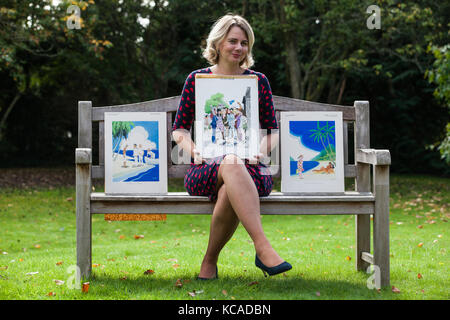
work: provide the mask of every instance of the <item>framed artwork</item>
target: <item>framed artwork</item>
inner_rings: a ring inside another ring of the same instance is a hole
[[[138,194],[156,194],[167,193],[167,139],[166,116],[165,112],[105,112],[104,126],[105,142],[105,193]]]
[[[287,193],[306,193],[311,192],[318,193],[340,193],[345,191],[344,182],[343,128],[342,112],[281,112],[280,120],[281,124],[281,191]]]
[[[212,158],[226,154],[233,153],[242,158],[250,158],[258,153],[259,148],[258,81],[257,75],[225,76],[206,74],[196,74],[195,89],[196,108],[195,113],[195,143],[203,158]]]

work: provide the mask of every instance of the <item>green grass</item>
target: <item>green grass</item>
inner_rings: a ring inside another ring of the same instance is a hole
[[[259,300],[282,299],[450,299],[449,257],[447,251],[449,247],[449,179],[425,176],[405,176],[393,175],[391,179],[391,214],[390,218],[391,284],[401,291],[395,294],[389,287],[379,291],[367,289],[368,274],[355,271],[355,253],[354,216],[263,216],[262,221],[267,235],[280,255],[293,265],[293,269],[285,274],[267,278],[254,265],[254,249],[250,239],[241,225],[222,253],[219,260],[219,280],[204,282],[195,280],[207,244],[210,216],[168,216],[166,222],[104,221],[102,215],[93,216],[93,275],[88,293],[67,287],[71,276],[67,268],[76,264],[75,188],[66,188],[31,190],[2,190],[0,196],[0,299],[221,299],[255,299]],[[169,191],[184,190],[178,182],[171,182]],[[174,286],[178,279],[182,280],[182,288]],[[144,275],[147,269],[153,270],[154,274]],[[62,280],[65,284],[59,285],[53,280]],[[136,240],[134,235],[145,235]],[[197,293],[193,298],[188,292]],[[279,180],[274,188],[279,188]]]

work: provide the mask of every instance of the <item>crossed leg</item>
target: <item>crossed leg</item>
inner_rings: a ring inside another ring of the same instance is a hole
[[[218,180],[217,184],[218,198],[212,215],[208,247],[203,260],[199,276],[206,278],[212,278],[215,274],[217,261],[221,250],[233,235],[240,221],[254,242],[256,253],[262,262],[269,267],[276,266],[284,261],[271,246],[263,230],[260,215],[260,209],[259,196],[255,185],[247,170],[243,161],[238,157],[234,155],[227,155],[222,161],[218,171]]]

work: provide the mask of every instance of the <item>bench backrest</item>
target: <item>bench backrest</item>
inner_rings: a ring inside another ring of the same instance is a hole
[[[137,103],[112,106],[92,107],[92,101],[80,101],[78,113],[78,148],[93,148],[93,128],[96,128],[98,123],[98,162],[95,158],[96,153],[94,149],[93,152],[94,156],[92,170],[92,178],[97,179],[104,179],[104,112],[167,112],[167,128],[168,178],[183,178],[190,165],[188,164],[176,164],[172,162],[171,157],[172,149],[175,144],[171,136],[172,130],[172,122],[177,111],[180,99],[180,95],[167,98]],[[358,171],[353,159],[349,159],[349,152],[354,159],[355,150],[361,148],[369,148],[370,139],[369,132],[369,105],[368,101],[355,101],[354,106],[344,106],[319,103],[279,96],[273,96],[277,120],[280,121],[280,111],[342,111],[343,115],[344,163],[345,177],[358,178]],[[272,159],[272,163],[280,164],[279,159]],[[280,176],[280,169],[275,176]],[[279,157],[280,151],[275,153]]]

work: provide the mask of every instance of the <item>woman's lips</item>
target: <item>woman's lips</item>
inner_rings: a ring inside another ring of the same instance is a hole
[[[233,54],[232,53],[233,57],[238,58],[240,57],[240,54]]]

